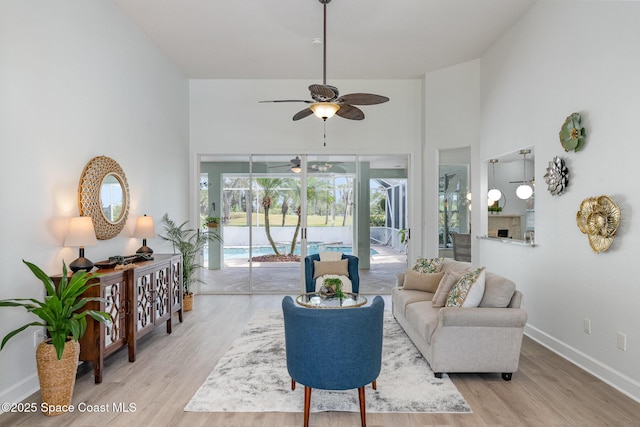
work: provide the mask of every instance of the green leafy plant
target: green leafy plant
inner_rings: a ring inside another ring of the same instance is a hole
[[[182,255],[183,261],[183,286],[185,294],[191,294],[191,285],[203,282],[196,277],[197,270],[203,266],[198,263],[198,256],[208,242],[222,242],[221,236],[216,232],[204,232],[199,229],[187,229],[188,220],[178,225],[165,214],[162,219],[166,235],[160,235],[161,238],[172,243],[175,249],[179,251]]]
[[[204,220],[204,225],[210,227],[217,227],[219,224],[220,218],[218,217],[207,216]]]
[[[399,230],[398,229],[398,233],[400,240],[401,243],[404,244],[407,242],[408,232],[408,230],[404,228]]]
[[[107,322],[112,319],[108,313],[95,310],[89,310],[79,311],[92,301],[106,302],[104,298],[94,297],[82,297],[83,293],[91,287],[99,285],[99,283],[89,284],[90,279],[100,276],[82,271],[76,272],[69,281],[65,263],[63,262],[61,279],[57,288],[50,277],[34,264],[23,260],[36,277],[42,282],[47,293],[43,301],[32,298],[0,300],[0,307],[22,307],[39,317],[42,321],[35,321],[27,324],[11,332],[4,337],[0,346],[1,351],[9,339],[31,326],[46,327],[56,351],[57,359],[61,359],[66,341],[70,336],[77,342],[84,334],[87,326],[86,319],[87,315],[100,322]]]
[[[344,298],[344,294],[342,291],[342,286],[343,284],[341,279],[337,278],[327,278],[323,280],[323,285],[328,288],[331,288],[335,290],[335,292],[334,296],[338,298]]]

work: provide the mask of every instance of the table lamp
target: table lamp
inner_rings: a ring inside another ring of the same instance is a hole
[[[69,229],[64,242],[64,246],[73,247],[79,247],[79,257],[70,263],[69,267],[74,273],[81,270],[90,271],[94,265],[92,261],[84,257],[84,246],[97,245],[97,241],[93,224],[91,217],[86,216],[70,218]]]
[[[147,246],[146,238],[152,238],[156,236],[155,231],[153,217],[145,215],[137,218],[136,226],[135,227],[133,236],[139,238],[143,238],[143,246],[138,249],[135,253],[142,254],[153,254],[153,250]]]

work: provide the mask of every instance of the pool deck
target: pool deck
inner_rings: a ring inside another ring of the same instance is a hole
[[[253,293],[294,295],[300,293],[303,287],[301,267],[300,263],[292,262],[253,262],[251,270],[247,259],[228,259],[221,270],[204,270],[203,275],[204,283],[199,285],[197,293],[206,294],[246,294]],[[360,269],[360,294],[389,294],[396,283],[396,275],[406,270],[407,266],[406,255],[399,252],[387,246],[379,245],[371,245],[378,253],[370,256],[370,270]]]

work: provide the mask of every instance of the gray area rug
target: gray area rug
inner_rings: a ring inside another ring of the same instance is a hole
[[[226,353],[183,410],[197,412],[303,412],[304,387],[298,384],[295,390],[291,391],[291,381],[286,366],[283,319],[281,311],[257,311],[245,330]],[[435,378],[427,362],[389,312],[385,312],[383,347],[383,366],[377,381],[377,390],[373,390],[370,385],[366,387],[366,411],[374,413],[410,412],[433,413],[468,413],[472,410],[450,379],[444,375],[442,379]],[[336,411],[359,412],[358,390],[332,391],[313,389],[311,403],[311,412]]]

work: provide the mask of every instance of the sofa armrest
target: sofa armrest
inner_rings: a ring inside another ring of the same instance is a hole
[[[527,314],[523,309],[511,308],[472,308],[444,307],[439,310],[439,325],[443,327],[456,326],[479,327],[512,327],[523,328],[527,321]]]

